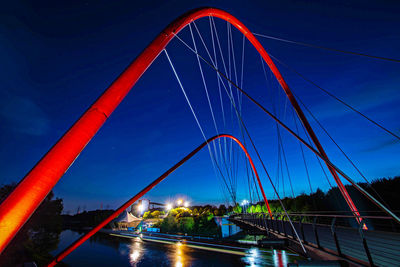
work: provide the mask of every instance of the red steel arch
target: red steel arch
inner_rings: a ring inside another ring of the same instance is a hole
[[[217,139],[225,137],[231,139],[237,143],[243,151],[248,159],[254,173],[256,177],[271,219],[272,219],[272,215],[268,201],[265,195],[263,187],[257,171],[250,155],[245,147],[238,139],[231,135],[225,134],[221,134],[210,138],[199,146],[180,161],[151,183],[136,195],[126,202],[101,223],[85,234],[57,255],[48,266],[49,267],[54,266],[93,235],[105,226],[121,213],[134,203],[141,197],[157,185],[182,165],[193,156],[197,153],[209,143]]]
[[[284,79],[264,48],[246,26],[233,16],[225,11],[213,8],[201,8],[189,12],[178,18],[163,30],[92,105],[59,140],[20,182],[14,191],[0,204],[0,253],[12,239],[69,167],[134,85],[142,75],[176,34],[192,21],[210,16],[222,19],[229,22],[239,30],[252,44],[256,48],[275,76],[285,92],[314,143],[322,156],[328,158],[319,141]],[[327,164],[341,192],[353,213],[359,218],[358,211],[342,183],[334,168]]]

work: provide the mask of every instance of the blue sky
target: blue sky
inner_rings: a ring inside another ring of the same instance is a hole
[[[0,53],[2,60],[0,99],[0,183],[18,182],[85,110],[166,25],[184,12],[196,7],[209,6],[221,8],[233,14],[254,32],[331,47],[387,57],[400,58],[400,5],[393,2],[333,1],[253,1],[245,4],[238,1],[153,1],[138,3],[131,1],[88,1],[72,4],[68,1],[17,2],[5,4],[0,17]],[[137,192],[201,143],[203,139],[165,57],[161,54],[55,187],[56,195],[63,198],[67,210],[74,210],[79,206],[91,209],[108,206],[115,207]],[[303,47],[260,38],[261,42],[269,53],[395,132],[400,134],[400,125],[398,117],[400,113],[399,64]],[[399,142],[303,81],[284,67],[276,63],[290,86],[355,162],[369,179],[399,175]],[[224,203],[221,179],[215,176],[207,150],[203,150],[146,197],[162,202],[177,195],[185,195],[195,203]],[[173,40],[167,48],[208,138],[215,134],[196,59],[178,40]],[[243,88],[271,110],[273,105],[292,129],[294,124],[284,97],[273,78],[265,81],[258,56],[250,45],[246,42]],[[275,182],[277,163],[276,129],[273,122],[249,102],[243,99],[243,116]],[[298,143],[286,133],[282,133],[296,194],[309,191]],[[333,162],[356,180],[361,179],[326,136],[309,118]],[[313,187],[328,190],[328,185],[312,153],[305,150]],[[205,74],[210,80],[208,85],[218,124],[223,124],[214,72],[202,64]],[[244,164],[239,165],[238,199],[247,197],[244,174]],[[196,22],[208,45],[211,45],[207,19]],[[233,29],[236,58],[240,62],[241,36]],[[226,39],[226,25],[221,21],[215,20],[221,39]],[[264,174],[260,171],[269,199],[274,196]],[[192,42],[186,28],[180,35],[186,42]],[[241,136],[239,129],[227,127],[226,132]],[[285,193],[289,193],[287,177],[283,179],[285,183]],[[196,35],[200,53],[206,55]],[[225,96],[226,111],[229,115],[228,100]]]

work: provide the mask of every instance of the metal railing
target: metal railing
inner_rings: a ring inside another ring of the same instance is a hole
[[[278,234],[292,239],[296,239],[294,231],[296,231],[304,244],[335,254],[340,257],[359,262],[368,262],[370,266],[378,266],[400,265],[400,235],[398,232],[398,226],[394,224],[390,217],[386,216],[362,216],[363,220],[363,224],[359,225],[353,215],[339,214],[328,214],[328,212],[321,212],[317,214],[311,213],[290,213],[288,215],[293,223],[293,228],[290,224],[286,214],[282,213],[274,213],[272,220],[268,214],[261,213],[249,214],[239,214],[233,215],[229,218],[248,224],[251,227],[255,227],[260,228],[266,231],[267,235]],[[364,224],[369,228],[364,230]]]

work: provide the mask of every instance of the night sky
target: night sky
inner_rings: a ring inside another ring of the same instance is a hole
[[[400,5],[394,1],[345,1],[314,1],[208,1],[16,1],[2,4],[0,19],[1,90],[0,97],[0,184],[18,182],[124,69],[170,22],[183,13],[196,7],[211,6],[226,10],[238,18],[253,32],[309,43],[385,57],[400,58]],[[65,210],[75,212],[78,206],[88,209],[115,207],[136,193],[204,141],[163,52],[152,65],[54,188],[55,195],[64,199]],[[293,45],[258,37],[269,53],[396,133],[400,135],[400,64]],[[399,175],[400,142],[302,80],[283,66],[276,63],[292,90],[302,100],[369,179]],[[197,155],[146,196],[151,200],[164,202],[179,195],[199,204],[210,203],[217,204],[225,201],[221,179],[215,175],[207,149]],[[167,49],[208,138],[216,135],[195,56],[177,40],[173,40]],[[275,107],[281,118],[294,130],[294,125],[290,107],[268,70],[266,83],[259,57],[246,41],[243,88],[271,110]],[[247,100],[243,99],[243,117],[274,181],[276,181],[277,161],[276,127],[273,121]],[[295,139],[282,130],[282,135],[294,187],[295,194],[310,193],[299,145]],[[220,132],[231,133],[241,138],[239,127],[223,127],[215,73],[203,63],[204,74],[209,78],[208,88]],[[360,177],[323,132],[306,114],[331,159],[356,181],[363,181]],[[304,147],[313,187],[328,190],[329,186],[314,156]],[[238,201],[247,197],[243,164],[238,165]],[[238,72],[240,68],[242,36],[232,29]],[[201,19],[196,24],[211,48],[208,19]],[[217,26],[227,54],[227,41],[226,22],[215,19]],[[268,198],[273,198],[274,194],[257,160],[261,176]],[[288,181],[286,177],[278,183],[283,196],[289,194]],[[190,33],[188,27],[179,35],[192,46]],[[232,113],[226,95],[223,100],[227,117]],[[208,56],[196,34],[200,55]]]

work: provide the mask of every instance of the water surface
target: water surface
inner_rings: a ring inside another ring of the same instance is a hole
[[[257,248],[253,248],[247,249],[244,256],[231,254],[211,252],[204,250],[190,248],[183,244],[165,244],[143,241],[139,238],[129,239],[114,237],[102,233],[98,233],[79,247],[62,261],[70,266],[95,266],[99,267],[112,266],[173,266],[177,267],[186,266],[204,266],[208,267],[215,266],[285,266],[289,262],[293,262],[296,257],[290,253],[282,250],[274,250],[264,251]],[[70,244],[82,234],[68,229],[61,233],[59,248],[52,253],[55,254]]]

